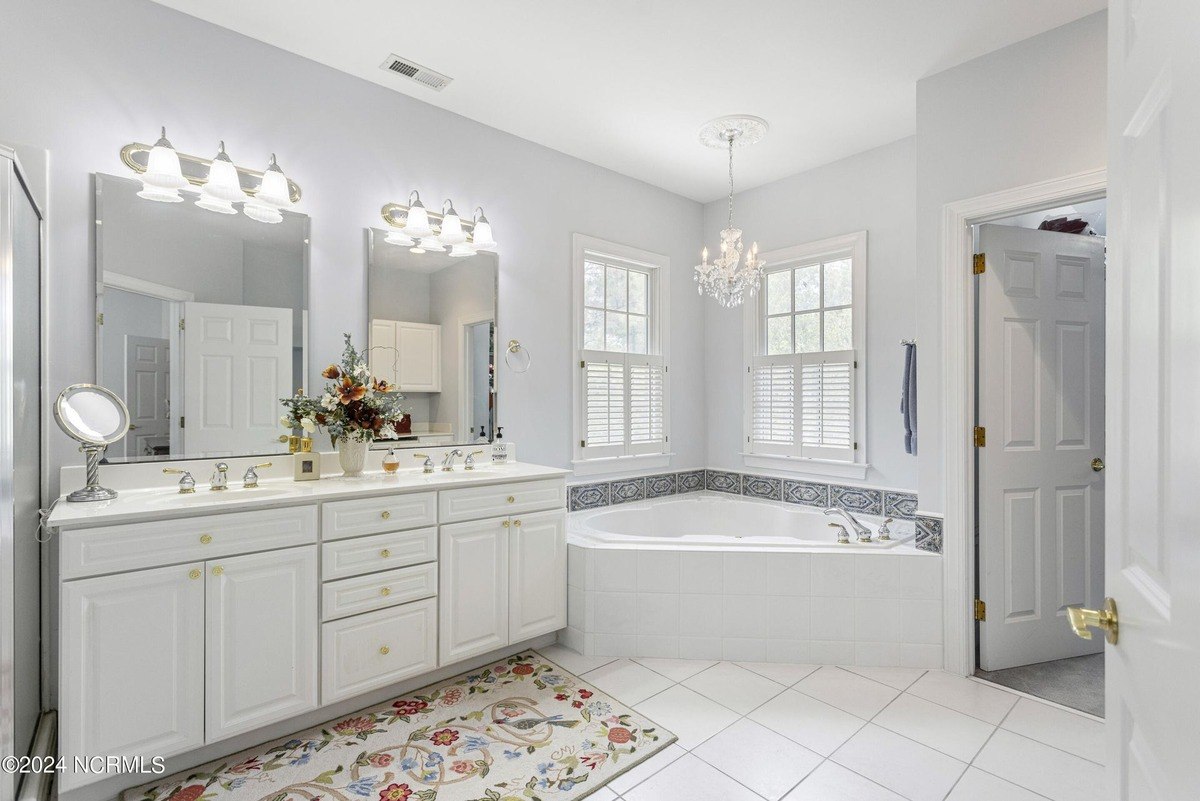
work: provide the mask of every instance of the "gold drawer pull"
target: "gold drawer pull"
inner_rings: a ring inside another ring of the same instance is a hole
[[[520,527],[522,524],[522,520],[518,519],[513,522],[514,527]]]
[[[198,569],[192,569],[188,574],[190,579],[194,580],[199,579],[201,575],[201,571]]]
[[[202,534],[199,539],[201,544],[210,544],[212,541],[212,536],[209,534]]]
[[[510,520],[506,519],[502,521],[502,527],[507,528],[510,526]]]
[[[215,566],[212,570],[212,575],[219,576],[223,574],[223,567],[219,566]]]
[[[380,589],[380,594],[383,596],[389,596],[391,591],[389,587],[385,586]]]
[[[390,647],[384,644],[379,650],[380,654],[385,656],[390,653]]]
[[[390,511],[385,510],[381,512],[381,517],[385,520],[390,519],[391,516]]]
[[[508,496],[507,499],[507,503],[515,503],[515,497],[513,496]]]
[[[380,551],[381,558],[390,558],[391,554],[390,550],[385,548]]]

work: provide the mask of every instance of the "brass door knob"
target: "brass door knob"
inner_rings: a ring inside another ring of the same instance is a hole
[[[1097,457],[1092,459],[1091,464],[1091,469],[1096,472],[1102,472],[1105,468],[1105,463],[1101,458]]]
[[[384,644],[379,650],[380,654],[385,656],[390,653],[390,647]]]
[[[1070,624],[1075,634],[1081,638],[1089,640],[1094,638],[1090,627],[1101,628],[1105,633],[1106,641],[1110,644],[1116,644],[1118,640],[1118,617],[1115,601],[1111,598],[1105,598],[1104,608],[1100,610],[1094,610],[1077,607],[1067,607]]]
[[[199,540],[201,544],[209,544],[213,541],[211,535],[207,534],[204,534],[200,536]]]

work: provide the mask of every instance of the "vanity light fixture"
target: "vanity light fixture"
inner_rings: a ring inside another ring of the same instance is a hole
[[[447,199],[443,204],[441,228],[438,238],[441,243],[452,246],[464,243],[467,237],[463,229],[461,219],[454,208],[451,200]]]
[[[413,239],[401,230],[393,230],[388,232],[385,237],[385,241],[391,244],[403,247],[411,247],[417,243]]]
[[[178,190],[188,185],[188,180],[183,176],[179,156],[167,138],[164,126],[161,130],[161,136],[148,153],[146,166],[141,177],[143,188],[137,195],[148,200],[163,202],[182,202],[183,198]]]
[[[476,250],[496,251],[497,245],[493,237],[491,225],[484,214],[482,207],[476,207],[473,217],[472,244]]]
[[[381,208],[381,216],[390,228],[384,241],[398,246],[409,247],[411,253],[442,252],[450,245],[450,257],[465,258],[482,251],[495,251],[497,246],[493,237],[491,225],[484,214],[482,207],[477,207],[470,220],[463,220],[455,209],[451,200],[445,200],[442,213],[429,212],[421,201],[418,191],[414,190],[409,196],[409,205],[388,202]]]
[[[416,245],[410,248],[410,252],[418,254],[429,252],[444,252],[444,245],[433,235],[428,237],[422,237]]]
[[[201,208],[223,214],[236,214],[237,210],[232,206],[233,201],[246,201],[246,196],[241,186],[236,167],[226,153],[224,142],[220,141],[218,152],[209,167],[208,179],[201,188],[200,197],[194,204]]]
[[[418,190],[413,190],[409,197],[409,206],[407,210],[407,220],[404,227],[406,235],[418,239],[432,237],[435,233],[430,224],[428,213],[421,201]]]
[[[472,256],[476,254],[477,250],[471,243],[465,242],[460,242],[451,246],[449,256],[453,258],[463,258]]]

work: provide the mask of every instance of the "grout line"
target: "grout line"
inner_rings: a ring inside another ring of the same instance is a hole
[[[1096,722],[1105,723],[1106,718],[1089,713],[1046,698],[1042,698],[1020,690],[985,679],[975,675],[965,676],[965,678],[995,689],[999,689],[1032,701],[1046,705],[1084,718]]]

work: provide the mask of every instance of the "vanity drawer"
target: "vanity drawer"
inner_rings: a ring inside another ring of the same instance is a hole
[[[437,636],[436,599],[429,599],[322,624],[322,705],[352,697],[435,669]]]
[[[338,579],[437,560],[437,528],[430,527],[411,531],[395,532],[336,541],[322,545],[322,580]]]
[[[437,503],[435,491],[323,503],[322,508],[322,538],[326,541],[361,535],[436,525],[437,521]]]
[[[84,529],[66,530],[61,533],[61,578],[65,580],[107,573],[112,573],[315,543],[317,531],[317,511],[314,505],[191,517]]]
[[[322,620],[326,621],[431,597],[437,594],[437,563],[429,563],[325,583],[322,587]]]
[[[440,494],[440,519],[442,523],[449,523],[566,507],[565,481],[561,479],[551,479],[444,490]]]

